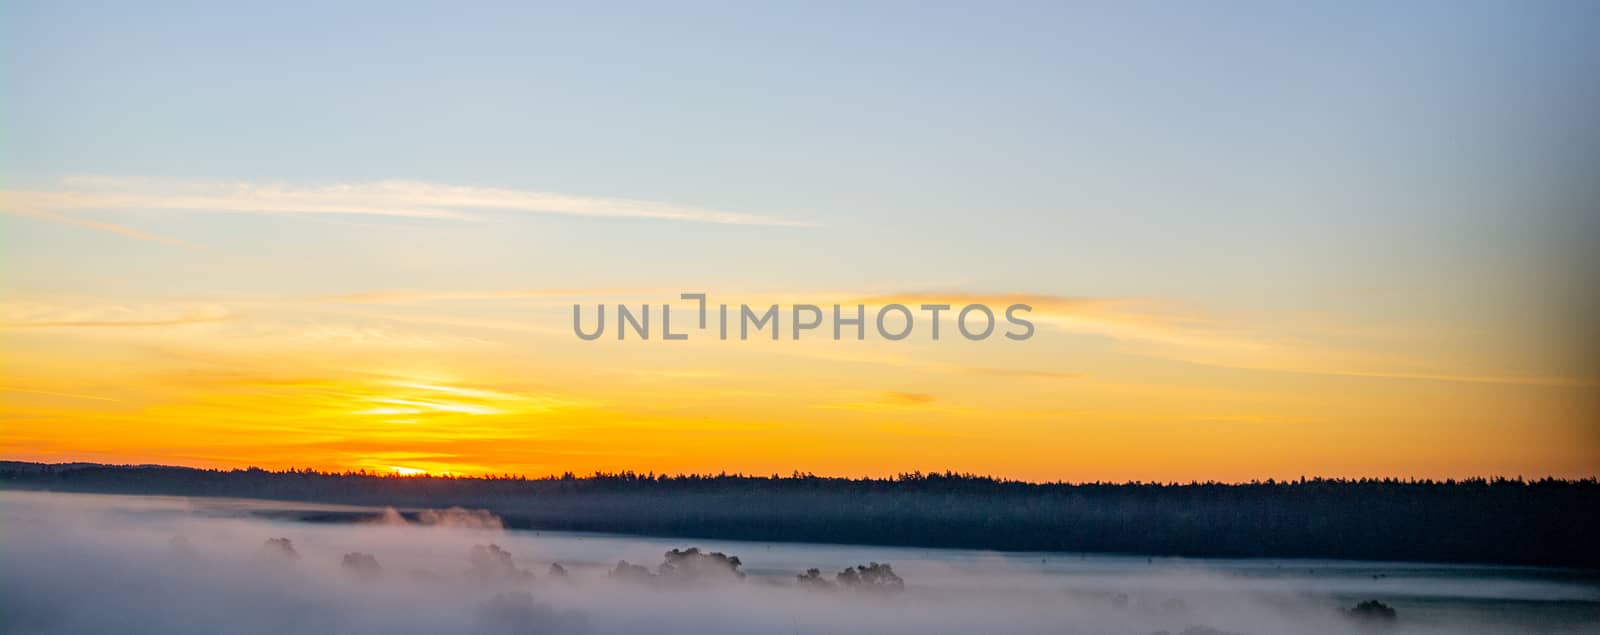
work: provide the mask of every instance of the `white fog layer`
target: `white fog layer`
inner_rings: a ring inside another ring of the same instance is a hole
[[[1600,584],[1591,573],[1520,568],[1281,560],[1196,560],[1068,554],[1002,554],[989,552],[628,537],[503,530],[489,513],[459,510],[379,514],[376,522],[332,524],[267,519],[260,511],[316,508],[300,503],[0,492],[0,633],[728,633],[1089,633],[1168,634],[1600,632]],[[1368,599],[1394,610],[1394,615],[1350,610]]]

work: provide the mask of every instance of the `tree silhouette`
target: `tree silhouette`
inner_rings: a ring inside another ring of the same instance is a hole
[[[822,577],[820,570],[816,568],[810,568],[803,573],[796,576],[802,587],[814,589],[830,589],[834,587],[834,583]]]
[[[698,548],[692,547],[684,550],[674,549],[666,552],[664,561],[658,568],[658,574],[662,580],[667,582],[696,584],[710,582],[736,581],[744,578],[746,574],[738,569],[742,564],[738,556],[729,556],[720,552],[704,553]]]
[[[608,574],[609,579],[635,583],[653,583],[655,579],[655,574],[645,567],[629,563],[625,560],[621,560]]]
[[[1376,600],[1368,600],[1359,603],[1353,607],[1344,611],[1345,615],[1354,620],[1369,625],[1385,625],[1394,623],[1397,619],[1397,612],[1387,604]]]
[[[343,569],[360,578],[367,579],[374,579],[380,574],[381,567],[374,555],[360,552],[350,552],[343,556],[341,563]]]
[[[838,573],[835,578],[840,586],[853,589],[877,593],[897,593],[904,590],[904,582],[898,575],[894,573],[891,566],[885,563],[872,562],[866,565],[853,566]]]
[[[469,554],[470,565],[469,576],[482,581],[509,581],[514,582],[530,580],[534,575],[515,566],[511,554],[495,544],[473,546]]]
[[[263,544],[261,551],[263,555],[273,560],[286,561],[292,561],[298,558],[298,554],[295,549],[290,539],[281,537],[267,539]]]

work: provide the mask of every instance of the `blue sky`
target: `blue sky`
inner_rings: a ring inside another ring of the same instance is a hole
[[[1228,276],[1249,276],[1243,253],[1291,267],[1307,255],[1327,267],[1416,245],[1415,234],[1462,222],[1501,230],[1509,211],[1483,203],[1509,184],[1568,185],[1539,163],[1595,137],[1580,108],[1595,101],[1592,9],[1581,4],[1419,3],[1398,11],[1381,2],[1318,8],[1249,3],[1226,6],[1011,4],[989,12],[958,4],[752,6],[712,5],[556,7],[378,4],[221,6],[19,3],[6,8],[5,179],[18,184],[68,174],[327,183],[401,178],[678,202],[760,212],[850,228],[823,246],[801,237],[795,247],[870,252],[890,241],[896,256],[869,260],[892,270],[899,251],[965,252],[969,243],[1014,245],[1006,271],[1051,268],[1168,280],[1173,292],[1191,283],[1172,274],[1195,260],[1213,261]],[[1423,268],[1452,255],[1415,253]],[[1040,272],[1042,283],[1082,280]],[[1139,243],[1137,263],[1119,256]]]

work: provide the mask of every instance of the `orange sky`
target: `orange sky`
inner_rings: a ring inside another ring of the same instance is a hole
[[[570,332],[570,299],[522,292],[476,297],[320,298],[121,308],[72,312],[40,306],[6,320],[3,442],[7,459],[443,472],[544,474],[609,470],[885,475],[902,471],[951,469],[1039,480],[1168,480],[1327,476],[1595,475],[1594,384],[1585,380],[1436,368],[1406,360],[1401,350],[1377,352],[1326,346],[1132,302],[949,294],[946,302],[1032,303],[1039,332],[1028,341],[963,341],[945,321],[943,339],[832,341],[829,337],[719,342],[708,333],[683,341],[580,341]],[[665,293],[600,291],[571,301],[672,301],[692,334],[695,307]],[[828,294],[797,294],[795,302],[810,302]],[[869,300],[931,301],[921,296]]]

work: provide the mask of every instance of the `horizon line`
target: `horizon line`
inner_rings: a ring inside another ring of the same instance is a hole
[[[1334,477],[1304,475],[1289,479],[1272,478],[1228,481],[1215,479],[1162,480],[1033,480],[951,470],[933,471],[909,470],[886,476],[840,476],[793,470],[787,475],[776,472],[764,475],[740,472],[664,472],[624,470],[612,472],[597,470],[584,474],[571,471],[538,475],[511,472],[472,474],[421,471],[414,473],[356,468],[347,468],[341,471],[312,468],[265,468],[253,465],[241,467],[203,467],[158,463],[106,463],[94,461],[70,461],[55,463],[0,458],[0,471],[7,471],[3,464],[23,464],[48,467],[85,466],[125,469],[176,469],[218,473],[261,472],[277,475],[300,474],[340,477],[354,476],[391,479],[508,480],[542,481],[593,480],[625,477],[643,480],[682,479],[815,480],[898,483],[915,478],[952,478],[989,481],[997,483],[1048,486],[1174,486],[1219,485],[1223,486],[1288,485],[1319,483],[1363,483],[1442,484],[1515,482],[1526,484],[1547,482],[1600,484],[1600,475],[1565,477],[1549,474],[1535,477],[1498,475],[1442,478],[1389,476]]]

